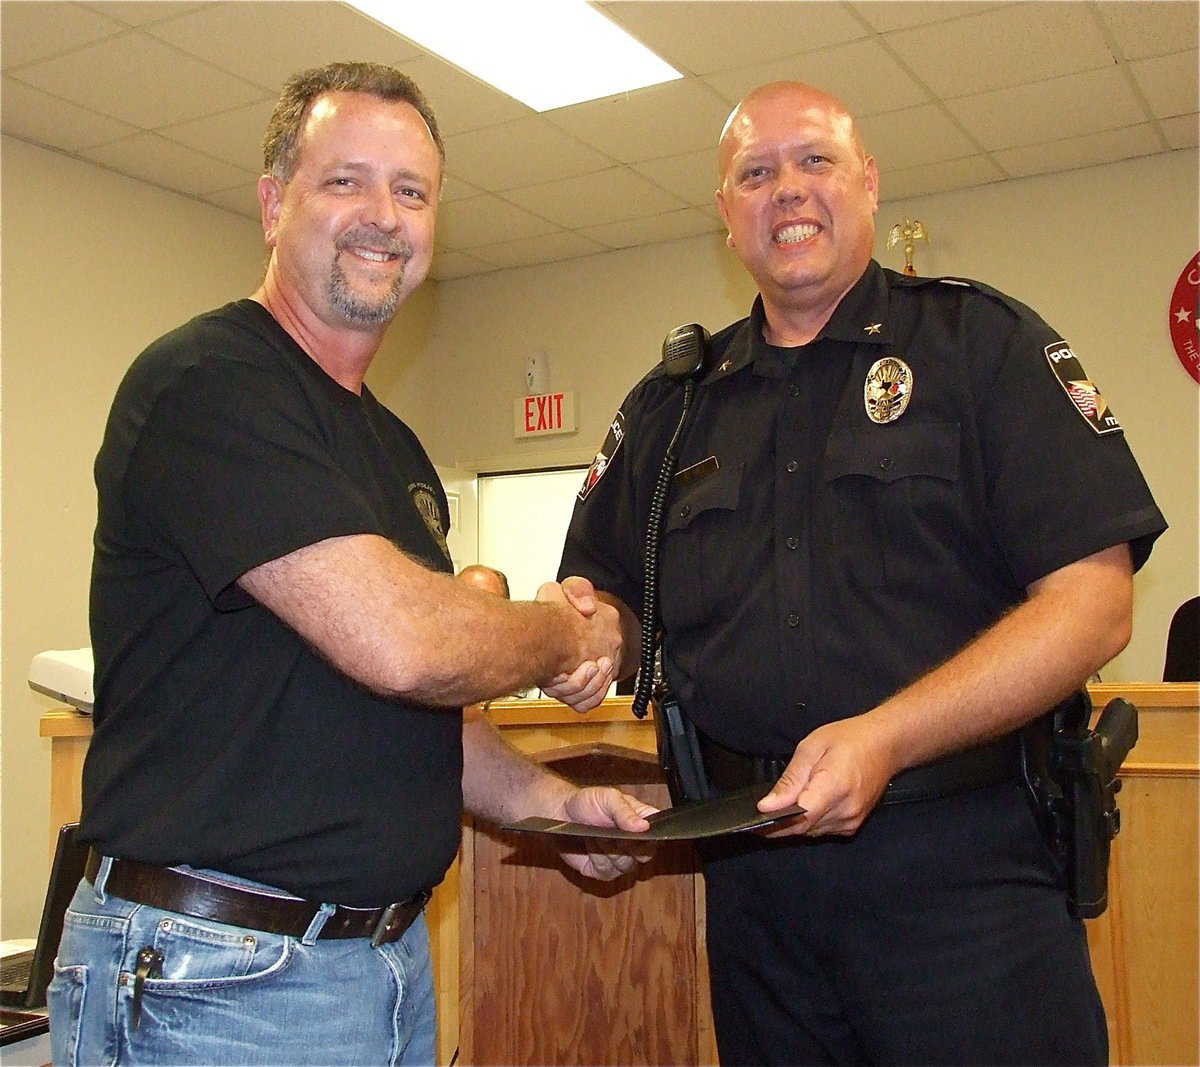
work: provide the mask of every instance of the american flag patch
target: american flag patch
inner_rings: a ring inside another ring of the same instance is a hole
[[[1089,418],[1095,418],[1098,412],[1098,395],[1092,383],[1085,381],[1072,381],[1067,383],[1067,391],[1077,407]]]
[[[1065,341],[1059,341],[1044,348],[1048,364],[1073,406],[1099,436],[1122,430],[1119,422],[1111,411],[1096,385],[1086,375],[1078,359]]]

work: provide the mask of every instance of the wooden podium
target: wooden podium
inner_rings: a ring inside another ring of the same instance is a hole
[[[588,896],[530,842],[492,835],[467,825],[461,861],[452,867],[428,909],[439,998],[438,1062],[447,1065],[459,1049],[458,1063],[716,1063],[707,994],[703,902],[694,870],[679,856],[630,885],[621,881]],[[1089,688],[1097,711],[1114,696],[1124,696],[1140,709],[1140,739],[1121,770],[1122,829],[1113,846],[1108,912],[1087,924],[1093,965],[1108,1016],[1113,1064],[1200,1064],[1198,1005],[1200,761],[1200,686],[1190,683],[1098,684]],[[583,717],[551,701],[496,701],[488,713],[503,735],[522,750],[540,754],[567,748],[564,769],[610,776],[654,802],[654,783],[639,779],[637,756],[619,752],[620,763],[605,762],[609,746],[653,752],[653,724],[632,719],[628,698],[615,698]],[[52,740],[50,849],[58,826],[78,817],[82,760],[91,734],[90,718],[62,709],[42,716],[40,734]],[[554,1014],[553,1034],[540,1025],[546,1012]],[[612,1042],[594,1045],[598,1034]]]
[[[699,875],[693,847],[681,843],[659,844],[639,871],[614,882],[597,884],[565,871],[554,846],[542,839],[468,824],[463,837],[460,902],[461,972],[460,1062],[477,1065],[572,1064],[609,1065],[714,1063],[702,926],[697,920]],[[548,752],[540,759],[579,785],[617,785],[661,808],[671,804],[654,756],[598,742]]]

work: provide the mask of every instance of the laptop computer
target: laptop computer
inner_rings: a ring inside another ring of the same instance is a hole
[[[65,913],[83,875],[89,848],[75,840],[79,823],[67,823],[59,831],[37,939],[33,949],[4,959],[0,984],[0,1005],[30,1009],[45,1007],[47,988],[53,976],[53,965],[60,941]]]

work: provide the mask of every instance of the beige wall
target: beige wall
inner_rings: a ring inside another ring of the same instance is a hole
[[[40,649],[87,644],[86,597],[94,507],[91,467],[113,391],[127,364],[147,342],[197,312],[246,294],[255,286],[264,255],[255,223],[5,137],[2,146],[2,489],[2,677],[2,852],[3,934],[25,934],[35,928],[47,869],[48,743],[36,737],[37,717],[51,703],[27,689],[29,659]],[[1178,273],[1197,248],[1195,151],[884,206],[884,228],[907,213],[930,226],[935,244],[918,252],[920,269],[977,276],[1031,303],[1066,334],[1120,417],[1173,526],[1139,581],[1138,628],[1132,648],[1104,675],[1109,679],[1145,679],[1158,673],[1169,607],[1197,589],[1197,388],[1173,359],[1166,332],[1166,304]],[[693,319],[715,328],[744,313],[753,291],[720,239],[698,239],[426,287],[405,309],[371,375],[372,387],[415,427],[436,462],[494,469],[589,461],[622,395],[655,359],[667,328]],[[512,441],[511,401],[523,392],[524,358],[534,348],[549,352],[551,386],[579,393],[580,433],[531,445]]]

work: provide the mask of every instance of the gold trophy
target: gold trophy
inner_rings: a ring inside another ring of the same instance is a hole
[[[905,258],[905,265],[903,273],[907,276],[915,276],[916,272],[913,266],[913,257],[916,241],[920,240],[929,243],[929,236],[922,222],[918,220],[910,222],[909,218],[905,218],[902,223],[894,224],[889,233],[886,246],[889,251],[898,243],[903,242],[903,250]]]

